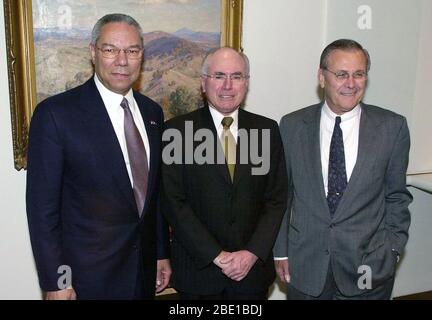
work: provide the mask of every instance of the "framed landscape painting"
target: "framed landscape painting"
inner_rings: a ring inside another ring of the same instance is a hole
[[[8,62],[15,168],[19,170],[26,167],[26,159],[29,125],[32,113],[37,103],[48,97],[80,85],[92,76],[93,70],[90,58],[89,47],[93,25],[99,18],[108,13],[123,13],[131,15],[140,23],[144,32],[144,62],[141,77],[134,88],[162,105],[166,119],[193,110],[202,105],[200,86],[200,69],[202,60],[209,49],[220,46],[230,46],[241,51],[242,0],[131,0],[127,1],[103,0],[5,0],[4,4]]]

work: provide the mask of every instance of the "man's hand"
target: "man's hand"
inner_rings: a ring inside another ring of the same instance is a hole
[[[290,281],[289,266],[288,259],[283,259],[285,260],[274,260],[276,272],[278,275],[280,280],[284,283],[289,283]]]
[[[55,291],[49,291],[45,292],[45,300],[76,300],[76,294],[74,290],[75,289],[69,288],[71,289],[66,289]]]
[[[233,280],[240,281],[245,278],[259,257],[249,251],[245,250],[239,250],[241,251],[234,252],[220,260],[220,262],[223,266],[222,270],[225,275]]]
[[[223,269],[229,262],[230,264],[231,259],[229,258],[231,253],[226,251],[221,251],[217,257],[213,260],[213,264],[214,262],[219,268]],[[222,259],[225,262],[221,263]]]
[[[160,259],[162,260],[157,260],[157,265],[156,286],[156,292],[158,293],[162,291],[168,286],[169,282],[172,272],[169,259]]]

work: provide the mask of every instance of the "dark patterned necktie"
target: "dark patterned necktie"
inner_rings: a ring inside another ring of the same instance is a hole
[[[236,159],[236,141],[234,137],[229,128],[233,122],[233,117],[224,117],[221,122],[223,126],[223,130],[221,136],[221,141],[223,148],[224,153],[229,172],[231,179],[233,182]]]
[[[334,214],[346,188],[347,184],[347,176],[346,171],[344,150],[343,139],[343,134],[340,125],[341,121],[341,117],[336,117],[336,119],[331,141],[330,148],[329,160],[328,181],[328,191],[327,200],[329,208],[331,215]]]
[[[148,180],[148,165],[146,152],[142,138],[136,126],[126,98],[125,97],[121,103],[121,106],[124,110],[124,129],[130,167],[133,180],[133,190],[139,215],[141,217],[143,210],[146,196]]]

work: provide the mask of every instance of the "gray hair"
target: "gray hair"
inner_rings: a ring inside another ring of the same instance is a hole
[[[362,51],[366,59],[366,67],[367,67],[366,71],[369,71],[371,66],[371,61],[370,56],[368,52],[362,45],[355,41],[350,39],[339,39],[329,44],[323,51],[320,58],[320,69],[327,69],[328,65],[328,59],[330,55],[334,50],[355,51]]]
[[[140,36],[143,45],[143,32],[141,27],[135,19],[128,15],[124,14],[115,13],[113,14],[108,14],[99,19],[94,26],[92,31],[91,40],[91,45],[95,45],[100,36],[102,27],[107,24],[112,23],[125,23],[136,28]]]
[[[204,75],[207,74],[210,64],[210,59],[218,50],[226,48],[231,49],[236,52],[243,59],[245,67],[245,76],[249,76],[250,68],[249,60],[247,56],[243,52],[239,52],[234,49],[230,47],[218,47],[210,50],[207,53],[203,60],[201,73]]]

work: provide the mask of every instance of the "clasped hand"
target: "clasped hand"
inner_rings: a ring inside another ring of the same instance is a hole
[[[219,267],[225,275],[231,279],[236,281],[240,281],[245,278],[259,257],[249,251],[245,250],[239,250],[241,251],[231,252],[223,251],[214,259],[214,263]]]

